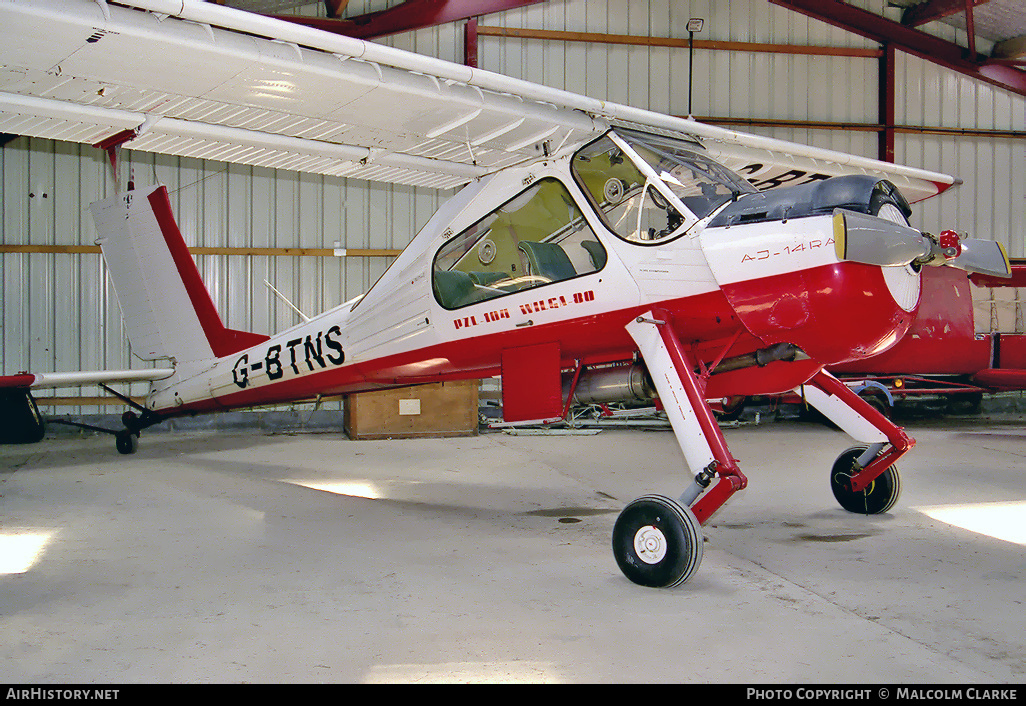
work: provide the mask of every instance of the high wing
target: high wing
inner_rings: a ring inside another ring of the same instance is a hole
[[[107,146],[126,142],[137,150],[436,188],[453,188],[500,169],[589,140],[615,124],[638,127],[699,141],[711,156],[765,188],[852,173],[875,174],[891,180],[912,202],[928,198],[958,182],[951,176],[719,128],[684,119],[591,98],[420,55],[195,0],[128,0],[135,9],[88,0],[1,0],[0,17],[0,131]]]

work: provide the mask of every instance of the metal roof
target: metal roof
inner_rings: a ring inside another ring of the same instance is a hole
[[[1017,38],[1020,43],[1015,56],[1026,57],[1026,4],[1021,0],[972,0],[971,6],[972,22],[976,36],[995,43],[995,53],[1001,53],[1003,44],[1008,49],[1013,49],[1012,45]],[[929,31],[934,24],[945,24],[965,31],[968,23],[966,0],[892,0],[889,4],[902,8],[902,23]]]

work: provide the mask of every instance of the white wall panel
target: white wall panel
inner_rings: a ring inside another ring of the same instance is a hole
[[[191,245],[245,247],[376,248],[402,248],[447,196],[431,191],[125,151],[122,177],[133,167],[137,183],[166,182],[186,241]],[[99,254],[7,254],[0,264],[0,367],[4,371],[141,367],[128,352],[117,303]],[[878,119],[878,63],[877,59],[695,50],[693,113],[723,117],[877,123]],[[696,39],[873,48],[869,40],[760,0],[551,0],[542,4],[481,18],[483,25],[684,38],[689,17],[704,17],[706,26]],[[688,50],[589,43],[495,38],[479,37],[479,65],[483,68],[601,98],[680,115],[688,113]],[[929,230],[954,228],[1003,242],[1013,256],[1026,256],[1026,142],[1020,139],[898,134],[895,153],[899,162],[955,174],[966,183],[917,207],[916,225]],[[112,193],[113,185],[104,157],[94,148],[21,137],[0,149],[0,243],[93,244],[94,233],[87,203]],[[199,268],[228,326],[269,334],[296,323],[298,317],[263,285],[266,278],[309,315],[363,293],[389,265],[387,258],[355,258],[200,256]],[[897,123],[972,129],[1026,130],[1026,99],[899,52],[897,64]],[[878,147],[876,133],[759,127],[752,132],[875,157]],[[463,26],[453,24],[385,38],[383,43],[448,60],[463,60]],[[351,0],[346,13],[356,15],[392,6],[395,0]],[[858,0],[853,4],[897,17],[883,0]],[[945,39],[965,42],[956,30],[940,28]],[[321,4],[302,12],[323,12]]]

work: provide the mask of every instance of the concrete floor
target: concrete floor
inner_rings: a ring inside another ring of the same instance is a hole
[[[783,422],[726,430],[727,440],[752,482],[707,525],[705,559],[693,580],[673,590],[643,589],[621,576],[610,551],[610,531],[621,505],[649,491],[677,496],[689,479],[671,433],[609,430],[594,436],[547,437],[488,434],[473,438],[352,442],[337,434],[289,435],[182,433],[144,435],[136,456],[118,456],[110,438],[58,439],[27,447],[0,447],[0,559],[26,544],[41,549],[35,564],[5,568],[0,577],[0,672],[6,682],[570,682],[915,683],[1022,682],[1026,676],[1026,539],[1001,540],[929,517],[923,508],[984,503],[1008,532],[1026,513],[1025,503],[1026,424],[1020,419],[1009,426],[983,420],[908,424],[919,444],[901,464],[904,493],[892,513],[866,518],[839,509],[828,488],[828,468],[850,439],[816,424]]]

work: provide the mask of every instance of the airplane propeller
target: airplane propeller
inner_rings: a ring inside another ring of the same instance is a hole
[[[1006,278],[1011,277],[1010,262],[1002,245],[998,242],[973,238],[961,238],[952,231],[945,231],[936,236],[878,217],[837,208],[834,212],[834,232],[835,248],[838,259],[886,267],[912,265],[916,267],[927,265],[936,266],[949,265],[968,272]]]
[[[981,239],[965,238],[958,241],[959,254],[947,263],[971,273],[976,273],[1006,278],[1011,278],[1011,270],[1007,254],[1000,243]],[[946,231],[940,235],[943,241],[944,234],[951,231]]]

